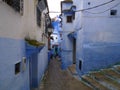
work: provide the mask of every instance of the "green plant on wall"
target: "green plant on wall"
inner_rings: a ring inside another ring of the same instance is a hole
[[[46,45],[45,44],[41,42],[36,41],[38,40],[34,40],[26,38],[25,37],[25,41],[29,44],[37,47],[42,46]]]

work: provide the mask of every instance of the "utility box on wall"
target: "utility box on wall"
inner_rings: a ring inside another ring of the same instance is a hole
[[[22,60],[22,71],[23,73],[26,69],[26,57],[23,57]]]

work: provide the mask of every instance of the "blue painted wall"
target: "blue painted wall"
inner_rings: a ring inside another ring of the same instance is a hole
[[[1,36],[0,41],[0,90],[29,90],[29,66],[28,61],[27,59],[26,65],[26,69],[23,73],[22,70],[19,74],[15,75],[15,65],[17,62],[21,62],[23,56],[24,58],[25,56],[25,44],[24,40],[14,39],[6,38],[2,38]]]
[[[61,27],[59,26],[61,25],[60,20],[62,20],[58,17],[56,17],[56,20],[52,22],[53,30],[53,35],[52,33],[53,36],[57,35],[57,41],[59,45],[61,43],[61,39],[60,34],[62,31]],[[50,43],[53,44],[54,44],[55,41],[56,43],[55,37],[53,42]]]
[[[85,74],[89,72],[90,71],[98,70],[104,68],[106,68],[115,64],[118,62],[120,62],[120,32],[120,28],[118,24],[118,23],[120,19],[115,17],[113,18],[108,17],[104,18],[93,18],[95,19],[89,18],[84,18],[83,27],[82,29],[78,31],[77,42],[77,70],[79,73],[79,75]],[[79,61],[82,61],[81,70],[79,68]],[[104,23],[99,23],[102,22]]]
[[[63,32],[62,36],[63,34],[63,40],[61,46],[62,50],[61,48],[61,53],[62,65],[62,69],[66,69],[68,66],[72,65],[73,61],[73,45],[71,44],[73,44],[71,39],[67,36],[69,32]]]
[[[48,50],[47,46],[44,46],[44,47],[40,52],[38,55],[38,83],[41,83],[41,81],[48,66]]]
[[[38,53],[33,53],[29,58],[29,68],[30,66],[29,70],[30,84],[30,88],[32,89],[33,88],[37,88],[39,84],[38,81],[38,56],[37,58]]]
[[[58,20],[57,20],[53,22],[52,21],[53,28],[54,26],[54,30],[53,35],[55,31],[56,32],[58,33],[58,38],[59,40],[58,39],[59,45],[59,46],[61,49],[61,63],[62,61],[61,68],[64,69],[65,69],[72,64],[72,43],[70,39],[69,39],[67,35],[70,33],[71,29],[70,31],[71,27],[71,23],[67,25],[69,26],[70,26],[70,27],[62,31],[61,29],[60,25],[60,21]],[[60,35],[59,34],[62,32],[62,36],[63,40],[60,40]],[[69,31],[69,32],[65,32],[68,31]],[[57,18],[59,19],[59,17]]]
[[[69,66],[73,64],[73,43],[72,39],[68,37],[69,34],[74,31],[73,26],[73,21],[68,23],[67,20],[67,16],[72,16],[72,13],[66,10],[69,10],[71,7],[73,2],[71,0],[70,2],[62,1],[61,4],[61,10],[65,12],[62,13],[62,29],[63,29],[62,33],[62,37],[63,39],[61,43],[61,55],[62,65],[62,69],[65,69]]]
[[[115,63],[120,62],[120,24],[119,26],[120,20],[120,5],[115,5],[119,3],[119,1],[116,1],[116,0],[111,3],[108,4],[101,7],[96,8],[80,12],[77,12],[75,13],[74,28],[77,32],[77,43],[76,47],[77,53],[76,57],[77,63],[77,70],[79,73],[79,75],[85,74],[91,71],[97,70],[108,67],[115,64]],[[93,4],[91,4],[89,5],[87,0],[73,0],[73,6],[74,4],[76,6],[76,10],[79,10],[92,7],[93,6],[99,5],[100,3],[104,3],[108,1],[108,0],[100,1],[98,0],[94,1],[94,0],[89,2]],[[110,12],[112,9],[117,11],[116,15],[111,15]],[[81,65],[81,69],[80,71],[79,64],[80,60],[82,62]],[[112,8],[110,8],[114,6],[116,7]],[[104,12],[102,11],[107,10]],[[101,12],[103,13],[100,13]]]
[[[53,20],[52,25],[54,29],[55,30],[60,31],[59,22],[57,19],[56,21],[54,21]]]
[[[63,39],[61,43],[61,52],[62,50],[61,54],[62,64],[62,68],[65,69],[69,66],[72,65],[73,61],[73,43],[72,39],[68,37],[69,33],[73,32],[73,23],[67,23],[66,21],[66,17],[70,15],[73,15],[71,14],[63,14],[63,17],[62,22],[63,20],[62,25],[63,29],[62,36]]]
[[[15,64],[19,62],[23,63],[22,62],[22,58],[25,57],[26,57],[25,45],[25,41],[23,40],[14,39],[6,38],[0,38],[0,90],[30,90],[30,87],[35,88],[39,87],[38,86],[41,82],[41,80],[48,65],[48,61],[47,46],[44,47],[39,53],[35,53],[33,54],[29,57],[27,57],[26,63],[26,67],[25,71],[22,71],[22,63],[21,66],[21,70],[19,74],[15,75]],[[29,70],[32,70],[33,75],[32,78],[32,83],[34,83],[30,86],[30,74]],[[29,64],[31,63],[33,68],[29,67]]]
[[[119,18],[120,12],[120,5],[119,5],[114,8],[111,9],[115,10],[113,9],[117,10],[117,14],[115,15],[110,15],[110,10],[107,11],[103,13],[96,14],[89,13],[92,12],[100,12],[104,10],[109,8],[109,9],[116,4],[120,2],[116,1],[115,2],[108,5],[106,5],[103,7],[96,8],[88,10],[88,13],[86,9],[86,11],[75,12],[75,19],[73,23],[71,23],[71,25],[66,23],[66,17],[67,13],[62,13],[63,18],[62,22],[63,28],[63,34],[62,57],[62,61],[65,68],[70,65],[69,64],[68,62],[73,61],[67,56],[70,55],[70,49],[72,52],[72,49],[70,45],[72,44],[72,40],[70,41],[67,36],[72,32],[68,32],[71,30],[73,24],[74,30],[77,34],[74,38],[76,38],[76,58],[77,64],[76,62],[77,68],[77,70],[80,76],[81,75],[88,73],[90,71],[98,70],[104,68],[108,67],[115,64],[115,63],[120,62],[120,24],[119,26],[120,20],[120,16]],[[108,0],[102,1],[91,1],[92,4],[91,5],[87,5],[88,1],[86,0],[73,0],[75,7],[76,5],[76,10],[81,10],[87,8],[89,8],[98,4],[99,6],[99,3],[103,3]],[[63,4],[62,10],[69,7],[67,3],[66,5]],[[70,58],[72,56],[71,54]],[[80,64],[81,61],[81,66]]]

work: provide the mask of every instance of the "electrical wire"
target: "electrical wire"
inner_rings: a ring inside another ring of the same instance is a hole
[[[78,12],[88,10],[100,7],[110,3],[116,0],[112,0],[110,1],[109,1],[99,5],[88,8],[75,11],[76,12]]]
[[[48,12],[51,13],[60,13],[62,12],[50,11]]]
[[[104,13],[118,6],[119,4],[120,6],[120,2],[110,8],[100,12],[94,12],[84,11],[91,14],[99,14]]]
[[[75,11],[76,12],[84,11],[96,8],[103,6],[110,3],[114,1],[115,1],[117,0],[112,0],[110,1],[109,1],[99,5],[88,8]],[[49,13],[61,13],[61,12],[49,11]]]

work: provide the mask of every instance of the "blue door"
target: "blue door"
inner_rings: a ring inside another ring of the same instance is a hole
[[[30,89],[35,88],[39,87],[38,86],[38,60],[37,53],[35,53],[30,56],[29,65],[29,73],[30,85]]]

